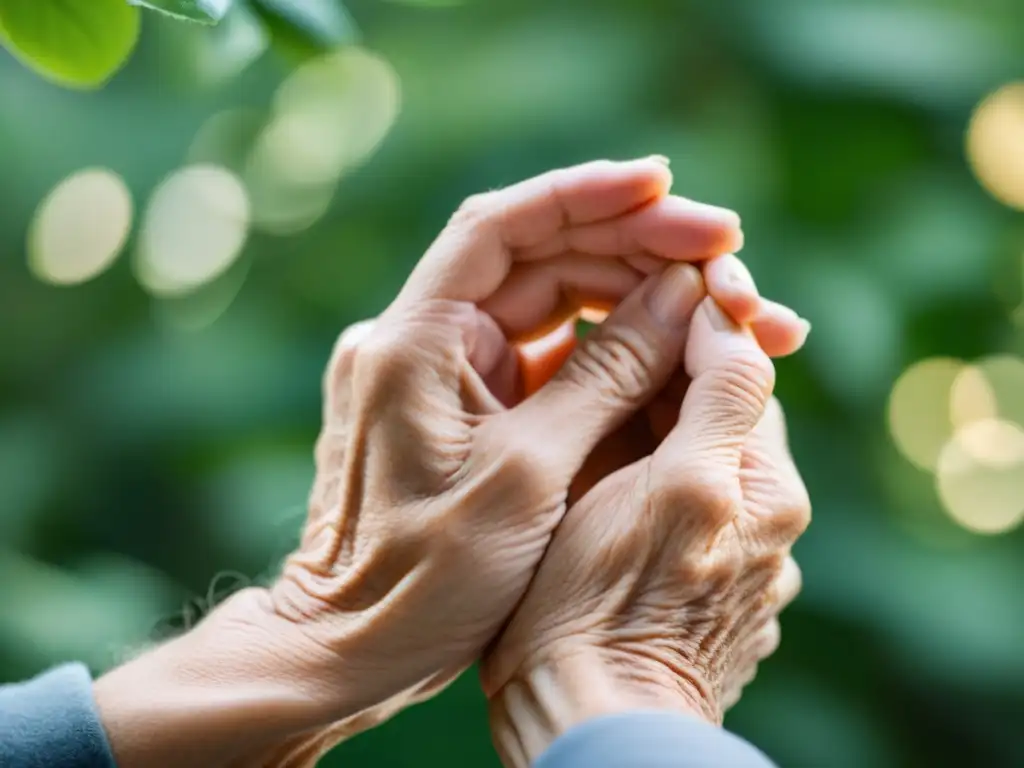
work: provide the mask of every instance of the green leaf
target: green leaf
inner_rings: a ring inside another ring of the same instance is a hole
[[[283,49],[285,54],[300,59],[356,42],[359,36],[357,27],[340,0],[254,0],[254,5],[271,31],[276,47]]]
[[[128,0],[129,4],[144,7],[176,18],[208,24],[214,24],[224,18],[233,5],[234,0]]]
[[[128,59],[137,41],[139,32],[139,12],[121,0],[0,0],[0,42],[25,64],[49,79],[64,85],[81,88],[96,88],[104,84]]]

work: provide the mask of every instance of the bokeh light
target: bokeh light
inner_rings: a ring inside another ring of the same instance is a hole
[[[238,257],[247,239],[250,223],[250,208],[246,190],[237,176],[225,168],[214,165],[194,165],[178,170],[159,185],[152,195],[142,221],[136,267],[138,279],[145,288],[158,295],[174,295],[194,290],[224,273]]]
[[[932,358],[917,362],[904,372],[893,387],[888,404],[888,418],[890,431],[897,447],[908,460],[924,470],[934,470],[944,446],[954,433],[952,392],[954,384],[965,368],[964,362],[949,358]],[[960,395],[956,411],[962,412],[969,407],[962,399],[971,392],[965,390]]]
[[[894,442],[907,459],[922,469],[933,471],[940,501],[951,518],[969,531],[988,534],[1003,533],[1019,523],[1024,513],[1024,361],[1011,355],[997,355],[969,364],[951,358],[930,358],[909,367],[894,386],[889,403],[889,423]]]
[[[990,419],[971,423],[957,433],[942,450],[937,467],[937,486],[943,505],[952,518],[965,528],[978,533],[995,534],[1010,530],[1024,520],[1024,427],[1005,421]]]
[[[243,175],[252,200],[254,225],[276,234],[290,234],[310,226],[326,212],[338,182],[345,172],[366,160],[380,145],[399,113],[401,100],[399,78],[389,63],[378,55],[355,46],[316,59],[299,68],[281,86],[276,95],[271,118],[255,142]]]
[[[100,167],[80,171],[64,179],[40,203],[29,230],[28,253],[30,270],[40,279],[54,284],[67,285],[82,283],[99,275],[113,263],[124,247],[131,229],[133,210],[131,194],[121,177],[112,171]]]
[[[1024,82],[1016,82],[1004,86],[982,101],[975,111],[967,132],[967,155],[978,181],[997,199],[1007,205],[1019,209],[1024,209]]]
[[[1024,360],[1014,355],[1005,354],[986,357],[972,364],[971,368],[984,380],[989,393],[990,405],[980,418],[997,418],[1024,426]]]
[[[997,397],[983,369],[975,364],[963,368],[952,383],[950,394],[950,419],[954,428],[961,428],[975,421],[997,418],[999,409]]]

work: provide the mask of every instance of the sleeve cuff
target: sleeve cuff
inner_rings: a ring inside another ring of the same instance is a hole
[[[774,768],[774,764],[762,753],[744,740],[708,723],[673,712],[653,711],[620,714],[592,719],[571,729],[561,736],[535,764],[534,768],[576,768],[581,765],[590,768]]]
[[[83,664],[69,664],[58,667],[27,682],[0,687],[0,766],[7,768],[116,768],[93,696],[91,675]]]

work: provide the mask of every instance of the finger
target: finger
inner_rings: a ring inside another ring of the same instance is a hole
[[[734,322],[740,325],[749,325],[762,348],[772,358],[792,355],[803,346],[810,331],[810,324],[791,309],[776,302],[761,298],[750,272],[740,259],[731,253],[708,260],[703,269],[708,293]],[[624,262],[642,276],[664,270],[665,259],[649,254],[633,254],[623,258]],[[587,306],[588,321],[598,323],[607,315],[600,307],[600,302],[590,302],[598,306]]]
[[[648,158],[627,162],[599,161],[547,173],[499,191],[469,198],[460,208],[414,270],[400,296],[400,301],[443,299],[479,302],[491,295],[506,277],[514,261],[513,253],[541,247],[552,240],[562,242],[566,230],[620,217],[638,209],[666,194],[671,184],[671,174],[663,160]],[[559,247],[551,256],[568,249]]]
[[[578,314],[583,306],[612,308],[643,282],[644,276],[620,259],[573,253],[568,253],[537,262],[515,264],[502,284],[495,293],[480,303],[480,307],[492,317],[511,341],[526,341],[544,336]]]
[[[699,270],[689,264],[679,264],[648,280],[617,307],[608,320],[580,341],[575,351],[549,383],[511,412],[516,428],[534,436],[575,474],[598,442],[621,425],[662,388],[679,363],[693,312],[705,294]]]
[[[743,446],[763,413],[774,383],[774,368],[749,331],[740,328],[727,317],[712,299],[705,298],[693,317],[686,352],[686,370],[692,380],[683,400],[678,421],[650,459],[647,481],[653,507],[675,516],[676,523],[686,529],[685,537],[692,547],[705,547],[743,508],[744,498],[739,476]]]
[[[803,348],[811,328],[810,323],[788,308],[766,299],[761,298],[759,302],[757,313],[750,325],[751,330],[761,347],[770,358],[787,357]],[[597,301],[589,299],[580,302],[585,305],[579,310],[579,318],[596,325],[604,321],[610,312]],[[722,308],[735,320],[735,314],[726,307]]]
[[[732,254],[725,254],[707,262],[704,267],[704,277],[709,294],[730,317],[736,324],[745,325],[752,321],[757,314],[761,303],[757,287],[749,270],[739,258]]]
[[[732,254],[727,254],[709,261],[705,266],[704,274],[709,294],[735,323],[742,325],[749,325],[762,348],[769,357],[783,357],[793,354],[803,346],[810,331],[810,324],[789,307],[760,297],[755,283],[749,271],[742,261]]]
[[[750,331],[738,326],[722,312],[714,300],[706,297],[695,314],[686,351],[686,371],[692,380],[684,398],[678,423],[666,440],[664,454],[666,459],[690,455],[727,457],[734,470],[738,470],[741,449],[756,425],[761,421],[774,386],[774,367]]]
[[[467,360],[480,377],[484,386],[502,406],[511,407],[521,398],[519,359],[514,345],[510,344],[504,333],[492,317],[471,304],[463,304],[472,311],[458,315],[468,322],[462,330]]]
[[[639,209],[615,219],[565,228],[556,236],[520,252],[519,259],[526,261],[547,258],[567,250],[602,256],[630,257],[635,263],[651,263],[643,255],[671,261],[702,261],[742,247],[743,240],[739,217],[735,212],[676,196],[664,196]]]
[[[755,315],[750,321],[750,327],[764,350],[770,357],[784,357],[795,353],[804,346],[811,328],[810,323],[788,307],[771,301],[762,299]]]

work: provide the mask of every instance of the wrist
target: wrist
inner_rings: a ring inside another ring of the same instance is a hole
[[[657,710],[676,711],[713,722],[714,718],[698,691],[645,663],[623,658],[610,658],[605,650],[580,648],[523,669],[490,698],[490,723],[495,746],[506,768],[528,768],[563,734],[575,726],[594,718],[637,710]]]
[[[100,678],[93,686],[97,705],[118,763],[123,768],[158,768],[187,765],[244,767],[302,765],[329,732],[338,741],[335,713],[317,675],[310,673],[317,668],[294,641],[295,627],[268,610],[265,591],[251,588],[232,596],[189,632],[133,660]]]

